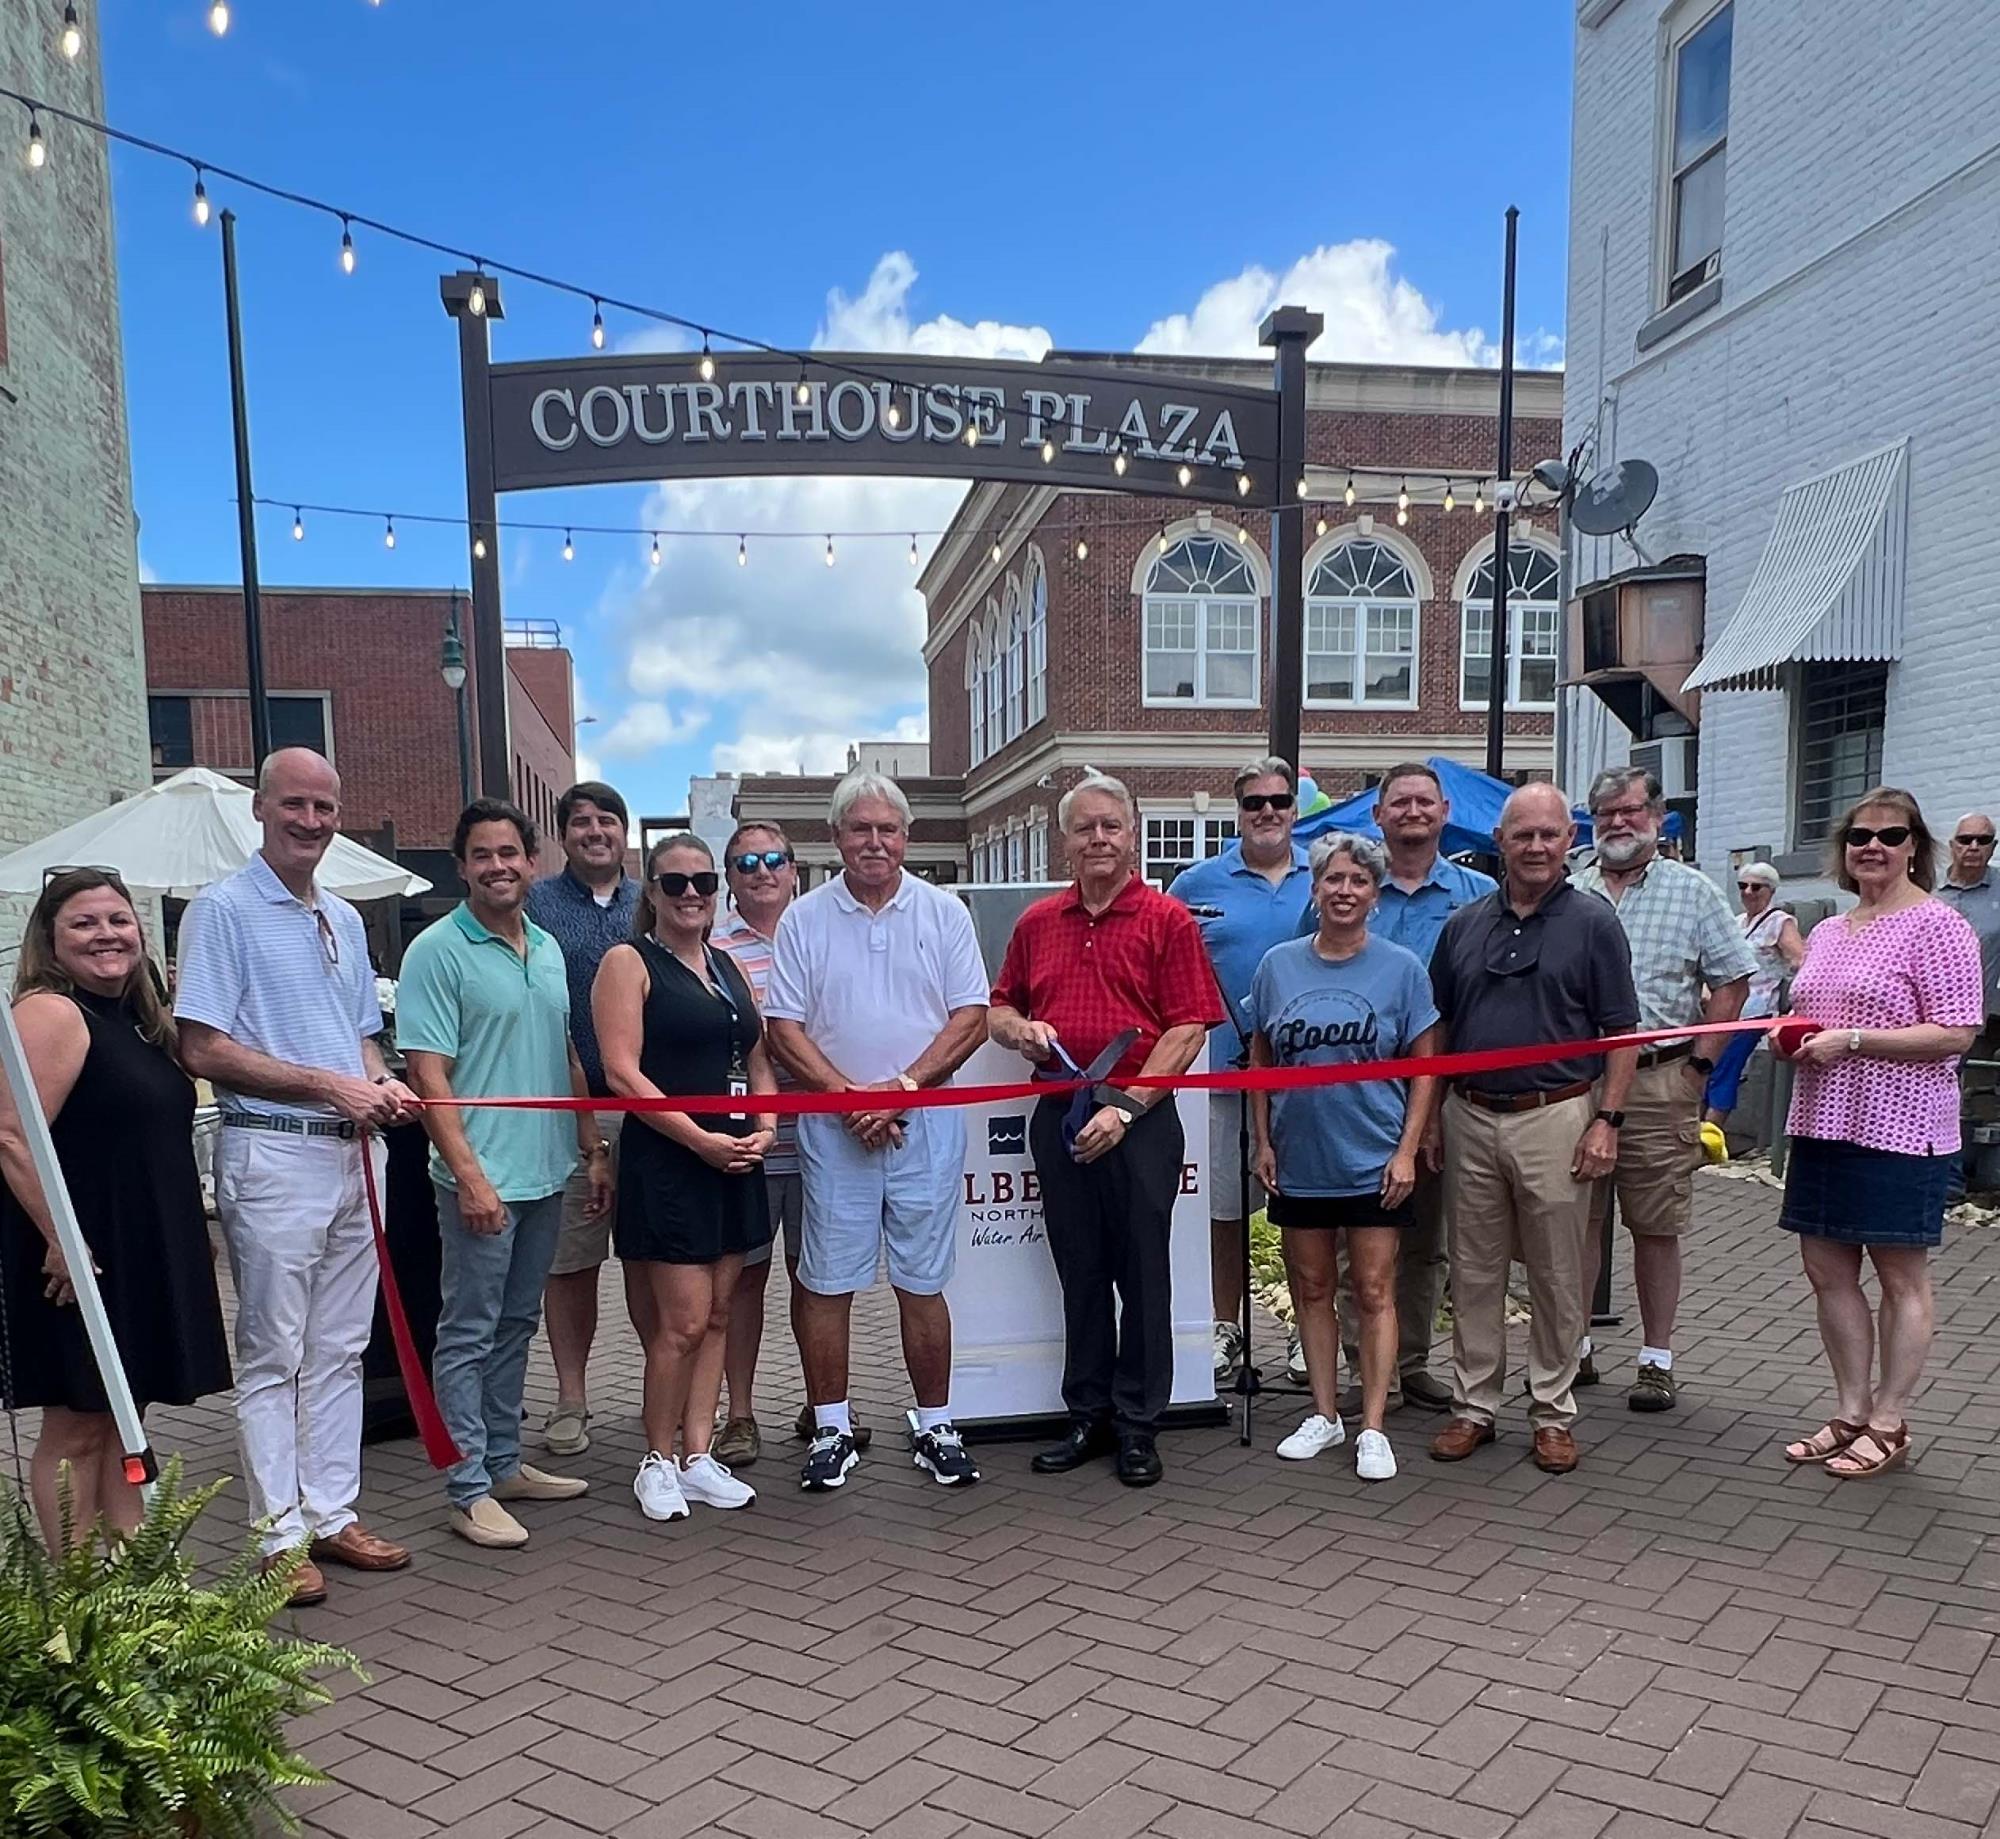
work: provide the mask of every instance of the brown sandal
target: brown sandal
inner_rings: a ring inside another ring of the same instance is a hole
[[[1880,1431],[1868,1426],[1847,1450],[1836,1453],[1836,1457],[1853,1465],[1845,1468],[1832,1467],[1835,1458],[1829,1458],[1825,1464],[1826,1472],[1837,1479],[1865,1478],[1902,1465],[1909,1456],[1909,1436],[1907,1424],[1901,1423],[1892,1431]],[[1869,1446],[1877,1453],[1871,1456],[1862,1452]]]
[[[1819,1464],[1844,1451],[1868,1430],[1866,1423],[1855,1423],[1833,1418],[1806,1439],[1795,1440],[1783,1450],[1784,1460],[1794,1465]]]

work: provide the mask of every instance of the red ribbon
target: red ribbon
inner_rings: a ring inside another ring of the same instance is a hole
[[[404,1387],[428,1459],[435,1470],[449,1469],[464,1458],[445,1424],[417,1349],[393,1270],[377,1190],[371,1144],[364,1137],[361,1148],[365,1184],[380,1275],[382,1294]]]

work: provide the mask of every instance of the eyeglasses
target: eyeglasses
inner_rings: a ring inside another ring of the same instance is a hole
[[[1294,794],[1287,792],[1278,794],[1245,794],[1239,798],[1239,808],[1246,813],[1254,813],[1269,809],[1282,812],[1292,810],[1295,804]]]
[[[338,938],[324,910],[315,906],[312,910],[320,945],[329,968],[337,968],[340,962]]]
[[[1981,834],[1962,833],[1954,836],[1952,842],[1958,846],[1968,848],[1989,848],[1994,846],[1997,837],[1993,833]]]
[[[1912,833],[1909,826],[1897,825],[1875,828],[1856,825],[1848,827],[1842,840],[1847,848],[1860,848],[1877,841],[1887,848],[1896,848],[1908,841]]]
[[[1593,822],[1603,823],[1615,818],[1636,822],[1649,814],[1651,806],[1644,802],[1599,808],[1592,812]]]
[[[659,873],[654,879],[659,891],[669,898],[682,898],[691,888],[699,896],[705,898],[715,896],[721,879],[713,869],[690,874],[671,871]]]
[[[124,884],[121,872],[110,865],[98,864],[52,865],[43,871],[42,884],[44,890],[61,876],[81,871],[93,872],[105,876],[120,893],[124,892]]]
[[[761,867],[775,872],[793,859],[790,852],[781,850],[769,850],[759,853],[746,853],[730,858],[729,864],[737,873],[748,876]]]

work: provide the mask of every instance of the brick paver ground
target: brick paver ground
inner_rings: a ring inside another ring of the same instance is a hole
[[[335,1785],[299,1798],[312,1831],[353,1839],[541,1835],[1071,1839],[1395,1838],[1659,1839],[1700,1831],[1754,1839],[1965,1839],[2000,1828],[2000,1601],[1999,1233],[1960,1232],[1938,1259],[1940,1334],[1910,1470],[1861,1484],[1785,1468],[1778,1447],[1828,1406],[1810,1302],[1768,1187],[1705,1176],[1679,1355],[1687,1392],[1673,1415],[1630,1415],[1615,1383],[1586,1394],[1577,1474],[1541,1476],[1516,1415],[1498,1444],[1449,1469],[1424,1458],[1430,1417],[1391,1419],[1404,1473],[1390,1485],[1359,1484],[1343,1451],[1297,1466],[1273,1458],[1296,1401],[1268,1399],[1247,1450],[1231,1428],[1170,1434],[1164,1485],[1128,1492],[1100,1464],[1077,1480],[1031,1476],[1026,1445],[986,1445],[979,1488],[939,1490],[884,1435],[844,1492],[813,1498],[796,1490],[796,1445],[781,1440],[747,1475],[764,1490],[754,1510],[655,1528],[635,1511],[637,1366],[608,1281],[587,1500],[522,1511],[535,1539],[519,1554],[478,1555],[443,1529],[437,1487],[413,1444],[369,1451],[367,1518],[419,1552],[408,1574],[334,1578],[333,1601],[297,1624],[356,1650],[373,1677],[309,1720],[304,1736]],[[871,1305],[859,1325],[857,1394],[880,1429],[901,1406],[891,1314]],[[207,1411],[159,1427],[207,1473],[234,1461],[226,1416]],[[765,1424],[782,1426],[802,1395],[775,1309]],[[1621,1379],[1637,1342],[1636,1321],[1609,1336],[1609,1373]],[[551,1382],[537,1361],[537,1414]]]

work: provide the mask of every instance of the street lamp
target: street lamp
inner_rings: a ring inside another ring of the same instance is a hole
[[[472,759],[465,687],[468,675],[463,644],[460,632],[458,599],[454,595],[450,616],[442,643],[439,666],[441,679],[454,696],[456,717],[461,805],[469,804],[472,796]]]

